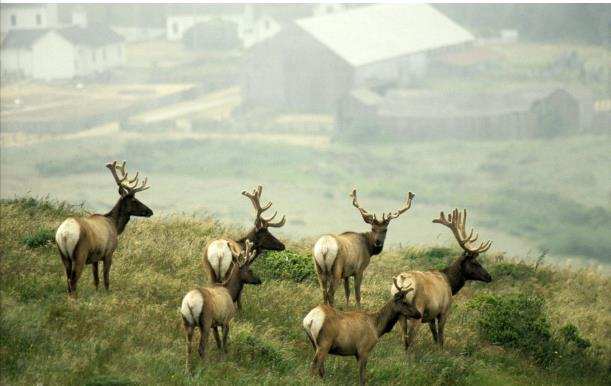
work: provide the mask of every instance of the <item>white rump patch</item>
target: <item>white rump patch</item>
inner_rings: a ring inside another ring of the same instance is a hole
[[[204,300],[202,295],[200,291],[196,290],[191,290],[193,291],[188,292],[183,299],[181,307],[181,313],[184,319],[191,325],[198,325],[203,306]]]
[[[313,309],[307,314],[303,320],[303,327],[313,340],[315,345],[317,346],[317,339],[324,322],[325,318],[325,314],[322,307],[318,306]]]
[[[229,246],[228,241],[224,240],[214,240],[209,246],[206,255],[207,259],[219,280],[223,280],[228,270],[231,265],[233,258],[231,250]]]
[[[67,257],[72,258],[73,253],[76,246],[79,240],[80,236],[80,226],[78,222],[73,218],[68,218],[59,226],[56,232],[55,239],[58,246],[62,254]]]
[[[325,272],[329,273],[331,271],[339,249],[337,241],[334,237],[329,235],[325,235],[320,238],[316,243],[313,250],[314,258],[319,267]]]
[[[413,288],[413,290],[408,293],[405,298],[411,304],[415,295],[416,289],[416,280],[408,273],[402,273],[395,277],[398,286],[402,289]],[[399,291],[395,286],[393,281],[390,289],[393,296]]]

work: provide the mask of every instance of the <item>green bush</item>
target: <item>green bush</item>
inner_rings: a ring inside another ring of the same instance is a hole
[[[483,339],[497,345],[509,348],[514,348],[533,356],[537,363],[544,365],[551,363],[555,349],[549,322],[544,310],[544,302],[542,298],[520,294],[499,295],[488,294],[478,296],[469,302],[469,306],[479,310],[479,315],[476,321],[478,332]]]
[[[22,240],[22,244],[30,248],[34,248],[42,246],[54,241],[55,232],[50,229],[41,229],[36,232],[32,234],[25,236]]]
[[[585,349],[591,346],[591,342],[588,340],[581,337],[577,327],[569,323],[562,327],[559,331],[560,335],[568,345],[573,345],[579,349]]]
[[[302,282],[309,279],[313,279],[315,275],[313,263],[311,257],[299,254],[292,251],[287,250],[279,252],[269,252],[259,258],[258,266],[264,276],[272,279],[291,280],[295,282]]]

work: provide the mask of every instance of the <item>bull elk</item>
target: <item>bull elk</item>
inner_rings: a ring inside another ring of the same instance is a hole
[[[131,216],[151,217],[154,212],[136,198],[135,194],[149,188],[146,177],[140,185],[137,172],[133,178],[128,178],[125,161],[120,165],[115,161],[106,165],[112,174],[118,187],[120,198],[110,212],[103,214],[95,214],[84,217],[71,217],[65,220],[57,229],[55,238],[67,277],[68,292],[71,296],[76,297],[77,284],[86,263],[92,265],[94,284],[97,290],[99,285],[98,262],[103,260],[103,269],[104,287],[109,290],[109,274],[112,261],[112,256],[117,246],[118,237],[124,230]]]
[[[410,300],[423,316],[422,320],[411,320],[408,334],[407,329],[408,321],[404,318],[400,319],[405,348],[407,350],[412,343],[418,326],[422,323],[428,323],[434,340],[442,348],[444,343],[444,329],[449,313],[452,301],[452,296],[459,292],[468,280],[487,282],[492,280],[491,276],[477,260],[479,254],[487,251],[492,245],[492,241],[482,242],[477,248],[473,244],[478,240],[478,235],[473,233],[473,229],[466,235],[465,226],[467,214],[466,209],[461,213],[457,208],[447,218],[442,211],[438,219],[433,220],[434,223],[442,224],[451,230],[458,243],[463,250],[463,254],[449,266],[441,270],[419,271],[410,271],[399,274],[395,279],[399,283],[399,287],[407,286],[415,288]],[[394,284],[391,288],[391,293],[395,293],[397,290]]]
[[[360,290],[364,271],[367,267],[372,256],[379,254],[383,248],[388,226],[391,220],[395,219],[408,210],[411,206],[414,195],[409,191],[403,207],[393,212],[383,213],[380,221],[375,214],[369,213],[359,205],[357,200],[356,187],[350,195],[353,204],[359,211],[364,222],[371,225],[371,232],[347,232],[337,235],[324,235],[316,243],[313,249],[313,259],[323,296],[324,304],[333,305],[335,291],[340,280],[343,278],[346,302],[348,305],[350,292],[349,279],[353,275],[356,304],[360,307],[361,295]]]
[[[187,355],[186,364],[188,372],[191,367],[192,338],[196,327],[200,329],[199,355],[204,360],[206,346],[210,329],[212,329],[218,349],[227,352],[227,342],[229,330],[229,323],[235,315],[236,311],[235,303],[245,284],[259,285],[261,281],[252,271],[250,266],[255,256],[255,251],[252,243],[247,240],[244,248],[236,257],[234,261],[235,268],[222,283],[215,283],[210,287],[192,290],[186,294],[182,301],[181,310],[180,309],[187,340]],[[219,328],[222,328],[222,341],[219,334]]]
[[[255,210],[255,223],[253,228],[244,236],[238,240],[224,239],[220,239],[214,240],[207,244],[205,251],[204,265],[210,276],[211,283],[221,283],[234,268],[233,256],[239,254],[244,249],[246,242],[251,241],[253,245],[254,258],[260,255],[263,251],[268,250],[281,251],[285,249],[285,245],[270,233],[269,228],[275,228],[282,227],[285,223],[285,215],[278,222],[273,222],[277,212],[269,218],[264,218],[262,214],[272,206],[272,201],[261,206],[261,200],[262,186],[259,186],[251,192],[243,191],[242,194],[250,200]],[[238,309],[241,309],[241,293],[238,293],[237,300]]]
[[[360,311],[346,312],[339,311],[328,305],[320,305],[311,310],[303,320],[302,324],[311,343],[316,351],[311,366],[311,370],[313,374],[319,373],[320,377],[324,377],[324,362],[328,353],[343,356],[356,356],[359,368],[359,378],[361,386],[365,384],[365,370],[369,354],[376,344],[381,336],[392,330],[399,317],[421,319],[421,314],[412,303],[406,301],[406,295],[411,292],[413,288],[399,288],[395,280],[396,291],[388,302],[376,313],[369,313]]]

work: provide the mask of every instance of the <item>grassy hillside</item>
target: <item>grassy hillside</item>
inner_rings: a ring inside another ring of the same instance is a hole
[[[208,239],[224,234],[233,235],[242,231],[210,220],[182,216],[158,217],[129,223],[115,254],[109,293],[92,289],[91,268],[87,267],[79,284],[79,299],[75,302],[67,298],[62,264],[51,241],[53,230],[69,214],[82,212],[82,208],[43,200],[20,199],[1,202],[0,271],[1,275],[0,384],[293,384],[323,384],[307,373],[313,352],[300,327],[302,318],[321,298],[311,270],[308,242],[289,242],[287,251],[261,257],[253,267],[265,281],[260,287],[247,287],[243,298],[244,310],[231,325],[228,357],[222,359],[215,347],[210,349],[207,363],[197,365],[193,377],[184,375],[185,346],[178,309],[183,295],[192,287],[204,284],[201,265],[201,250]],[[609,365],[611,358],[611,288],[608,279],[588,270],[573,271],[498,259],[493,253],[481,259],[494,277],[492,284],[468,284],[456,298],[446,333],[446,348],[442,351],[432,345],[428,327],[422,326],[411,356],[404,355],[396,330],[384,336],[369,358],[368,379],[372,384],[602,384],[611,382]],[[366,274],[363,291],[364,309],[374,310],[387,299],[391,275],[410,268],[422,269],[443,266],[456,251],[445,248],[417,249],[409,248],[388,251],[374,258]],[[328,357],[326,384],[354,384],[358,378],[354,358]]]

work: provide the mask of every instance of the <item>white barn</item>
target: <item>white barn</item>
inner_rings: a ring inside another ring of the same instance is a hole
[[[0,31],[3,36],[12,30],[25,29],[42,29],[55,28],[59,26],[58,15],[58,8],[57,4],[2,4],[0,10]]]
[[[88,76],[105,72],[112,68],[122,65],[125,61],[124,38],[106,26],[95,24],[87,26],[75,26],[53,29],[34,29],[12,30],[8,32],[2,41],[0,59],[0,64],[2,75],[14,75],[43,80],[68,79]]]

